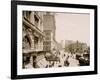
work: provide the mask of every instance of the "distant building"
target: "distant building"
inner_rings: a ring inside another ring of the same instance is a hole
[[[63,50],[65,47],[65,40],[61,40],[61,41],[60,43]]]
[[[58,49],[60,50],[64,49],[63,48],[61,43],[58,43]]]
[[[72,52],[78,52],[82,53],[86,52],[88,47],[86,43],[83,43],[79,41],[66,40],[65,41],[65,51],[69,51],[69,48],[75,50]]]
[[[74,43],[75,43],[75,41],[69,40],[65,40],[65,47],[66,47],[71,44]]]

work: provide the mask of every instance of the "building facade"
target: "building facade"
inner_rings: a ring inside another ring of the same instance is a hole
[[[57,50],[57,43],[55,39],[55,32],[56,28],[55,23],[55,15],[53,13],[45,12],[29,11],[23,11],[23,18],[22,20],[23,24],[23,28],[22,33],[23,37],[22,37],[23,39],[22,44],[23,42],[22,46],[23,58],[23,68],[34,68],[45,67],[49,64],[47,60],[46,62],[45,53],[49,52],[53,52],[51,51],[55,49]]]
[[[23,42],[22,46],[23,58],[23,68],[27,68],[28,66],[25,65],[29,64],[29,69],[30,67],[34,68],[39,66],[37,65],[36,65],[39,58],[36,58],[39,56],[42,58],[44,58],[39,55],[43,55],[43,53],[41,53],[43,50],[43,42],[44,38],[43,29],[43,20],[42,22],[43,18],[43,14],[41,12],[37,12],[33,11],[35,12],[29,11],[23,11],[23,16],[22,23],[23,21],[22,26],[23,24],[22,30],[23,28],[22,33],[22,40],[23,38],[22,44]]]
[[[56,31],[55,20],[54,13],[52,13],[46,12],[43,16],[43,31],[46,36],[45,37],[43,45],[44,45],[44,51],[51,51],[54,47],[55,49],[55,29]]]

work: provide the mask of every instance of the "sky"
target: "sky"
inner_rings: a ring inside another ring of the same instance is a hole
[[[89,46],[90,42],[90,15],[88,14],[80,14],[76,13],[78,14],[74,13],[56,13],[55,15],[56,29],[56,40],[57,42],[61,42],[61,40],[71,40],[76,41],[77,40],[81,42],[87,43]]]

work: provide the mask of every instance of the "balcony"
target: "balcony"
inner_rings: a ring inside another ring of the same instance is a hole
[[[23,19],[23,23],[34,31],[35,31],[40,34],[40,35],[44,37],[45,36],[43,32],[37,27],[24,17]]]

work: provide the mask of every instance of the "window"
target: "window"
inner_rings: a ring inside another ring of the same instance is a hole
[[[38,47],[38,37],[34,37],[34,48],[37,49]]]
[[[38,26],[39,22],[39,20],[37,16],[35,15],[34,14],[35,26]]]
[[[30,19],[30,17],[31,11],[26,11],[26,17],[29,21]]]
[[[30,40],[29,40],[28,36],[25,36],[23,39],[23,49],[29,49],[31,46]]]

